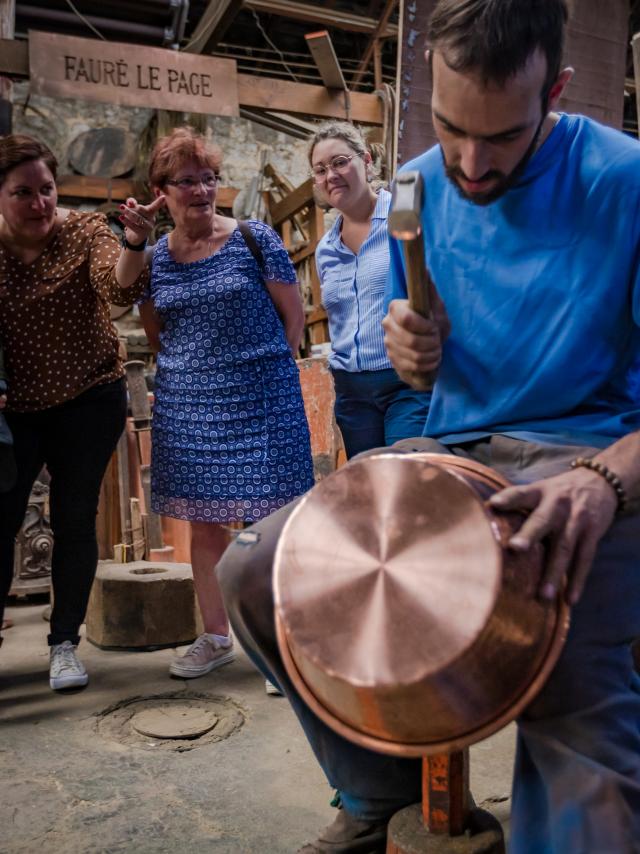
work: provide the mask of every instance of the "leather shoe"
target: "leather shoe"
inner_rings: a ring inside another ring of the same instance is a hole
[[[357,819],[343,809],[339,809],[336,817],[332,823],[322,831],[318,839],[304,846],[298,850],[297,854],[384,854],[386,848],[387,828],[389,819],[370,821]]]

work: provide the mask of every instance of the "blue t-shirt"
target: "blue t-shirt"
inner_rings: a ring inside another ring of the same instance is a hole
[[[449,444],[495,433],[553,443],[576,443],[603,447],[640,426],[640,143],[585,117],[562,115],[516,185],[494,204],[480,207],[462,198],[445,175],[440,147],[433,148],[402,168],[421,171],[426,185],[422,217],[428,267],[451,320],[451,334],[446,342],[424,434]],[[398,242],[391,239],[391,267],[387,299],[407,297],[402,255]]]
[[[316,250],[316,263],[321,286],[322,302],[327,312],[331,345],[330,364],[332,368],[352,372],[391,369],[391,364],[385,352],[381,322],[384,315],[385,286],[389,268],[389,245],[387,235],[387,218],[392,195],[381,188],[372,217],[370,231],[356,256],[341,240],[342,215],[338,217],[332,227],[321,239]]]

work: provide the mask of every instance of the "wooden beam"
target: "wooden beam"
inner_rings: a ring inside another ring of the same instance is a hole
[[[210,53],[216,46],[221,39],[243,5],[243,0],[210,0],[201,17],[188,43],[183,49],[187,52],[205,54]]]
[[[288,113],[311,115],[322,117],[347,119],[364,124],[379,125],[383,123],[381,103],[375,95],[367,93],[350,93],[350,107],[348,111],[343,92],[328,91],[324,86],[305,84],[272,78],[238,74],[238,95],[240,104]]]
[[[274,227],[299,212],[302,208],[307,207],[313,203],[313,180],[309,178],[282,201],[274,205],[271,210],[272,218]]]
[[[330,89],[339,89],[346,92],[347,88],[344,78],[330,35],[326,30],[305,34],[305,39],[325,86]]]
[[[12,132],[12,104],[13,84],[11,79],[0,76],[0,135],[8,134]],[[13,39],[15,30],[15,0],[0,0],[0,38]]]
[[[29,66],[28,41],[21,41],[3,37],[0,40],[0,74],[7,74],[17,78],[22,78],[29,77]]]
[[[382,62],[382,55],[381,40],[377,38],[374,42],[373,58],[374,64],[374,86],[376,90],[381,90],[383,85]]]
[[[245,0],[245,7],[260,13],[272,14],[329,27],[373,35],[379,29],[378,20],[345,12],[297,2],[293,0]],[[377,37],[390,38],[396,38],[399,30],[396,25],[387,24],[386,28],[378,33]]]
[[[59,175],[56,182],[59,196],[67,198],[89,199],[103,201],[109,198],[109,179],[71,174],[66,175]],[[111,200],[120,202],[130,196],[135,196],[137,189],[135,183],[128,178],[111,179]],[[240,190],[230,187],[219,187],[216,200],[218,206],[224,208],[231,208],[234,200]]]
[[[241,106],[254,107],[288,113],[308,115],[330,118],[347,118],[347,112],[342,93],[329,93],[325,87],[309,84],[303,84],[272,78],[238,74],[238,97]],[[23,41],[0,39],[0,72],[17,78],[27,78],[29,74],[28,41]],[[365,93],[350,93],[350,119],[356,122],[373,125],[383,124],[381,103],[375,95]]]
[[[0,0],[0,38],[14,38],[15,22],[15,0]]]
[[[375,30],[364,53],[361,61],[354,75],[351,80],[352,87],[358,84],[364,75],[373,57],[377,41],[382,37],[383,32],[387,29],[389,19],[398,4],[398,0],[387,0],[386,4]]]

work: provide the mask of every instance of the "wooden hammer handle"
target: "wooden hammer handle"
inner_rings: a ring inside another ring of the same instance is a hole
[[[430,278],[426,266],[422,236],[419,235],[415,238],[403,241],[406,269],[406,278],[409,304],[412,309],[426,318],[431,318],[431,309],[429,292]]]
[[[432,317],[430,298],[431,279],[426,266],[422,234],[414,238],[402,241],[406,267],[406,277],[409,305],[411,309],[428,319]],[[414,372],[410,379],[411,386],[420,391],[430,391],[433,387],[436,377],[435,372],[424,374]]]

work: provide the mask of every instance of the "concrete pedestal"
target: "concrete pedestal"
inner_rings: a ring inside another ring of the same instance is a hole
[[[103,649],[155,649],[189,643],[203,631],[195,596],[190,564],[183,564],[140,561],[124,564],[107,562],[99,564],[88,607],[86,619],[86,633],[88,641]]]

